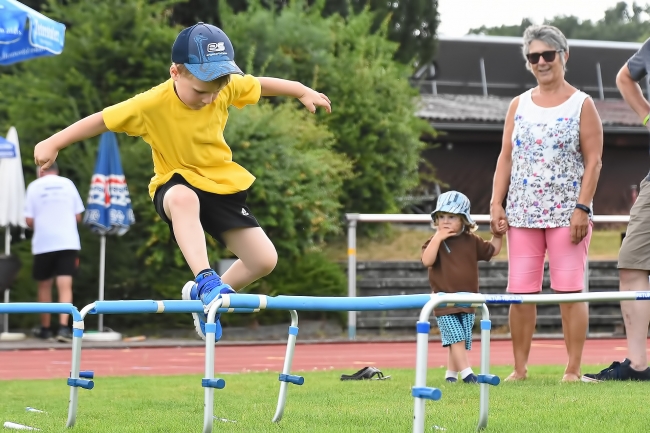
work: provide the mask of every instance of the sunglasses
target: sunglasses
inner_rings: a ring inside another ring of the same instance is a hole
[[[555,50],[551,51],[546,51],[539,53],[530,53],[526,55],[527,58],[530,64],[535,64],[539,63],[540,57],[544,59],[545,62],[550,63],[554,61],[556,57],[556,53],[564,52],[562,50]]]

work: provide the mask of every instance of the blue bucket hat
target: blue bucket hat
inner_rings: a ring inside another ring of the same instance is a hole
[[[177,37],[172,47],[171,59],[173,63],[182,64],[197,78],[202,81],[209,82],[226,75],[235,74],[244,75],[240,68],[234,63],[235,55],[233,45],[225,33],[220,29],[212,25],[200,22],[195,25],[182,30]]]
[[[465,217],[470,226],[476,226],[475,222],[470,215],[470,200],[463,194],[456,191],[449,191],[442,194],[438,197],[436,208],[431,214],[432,219],[436,221],[436,214],[439,212],[461,215]]]

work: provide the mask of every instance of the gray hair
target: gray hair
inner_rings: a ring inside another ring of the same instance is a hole
[[[44,170],[39,166],[36,167],[36,176],[37,178],[41,176],[42,174],[50,172],[54,172],[58,174],[59,170],[57,162],[53,162],[48,169]]]
[[[563,53],[568,53],[569,51],[568,41],[562,32],[557,27],[549,25],[532,25],[524,30],[522,52],[526,61],[526,67],[530,72],[531,68],[526,56],[529,52],[529,46],[534,40],[538,40],[559,51],[564,52],[560,54],[560,61],[565,71],[566,71],[566,62]]]

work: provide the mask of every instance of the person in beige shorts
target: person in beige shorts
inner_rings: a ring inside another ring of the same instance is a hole
[[[618,265],[621,291],[648,291],[650,270],[650,174],[641,182],[639,196],[631,209],[628,228],[619,253]],[[607,368],[598,373],[583,375],[582,380],[586,382],[599,382],[611,380],[624,381],[630,380],[641,381],[650,381],[650,370],[647,359],[646,346],[650,316],[650,302],[620,301],[627,335],[627,357],[621,362],[615,361]],[[648,39],[620,70],[616,80],[618,88],[626,102],[635,111],[646,127],[650,127],[650,104],[644,97],[638,82],[646,76],[650,70],[650,39]],[[650,293],[642,299],[650,298]]]

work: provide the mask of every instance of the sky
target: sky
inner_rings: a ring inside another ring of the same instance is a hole
[[[614,6],[619,0],[463,0],[438,0],[438,10],[440,17],[440,24],[438,28],[438,34],[448,36],[464,36],[471,28],[477,28],[483,25],[490,27],[504,25],[519,25],[523,18],[530,18],[533,23],[540,24],[546,19],[559,15],[573,15],[583,20],[591,19],[593,21],[603,18],[605,10]],[[637,0],[637,4],[646,4],[644,0]],[[628,0],[628,5],[632,5],[632,0]]]

